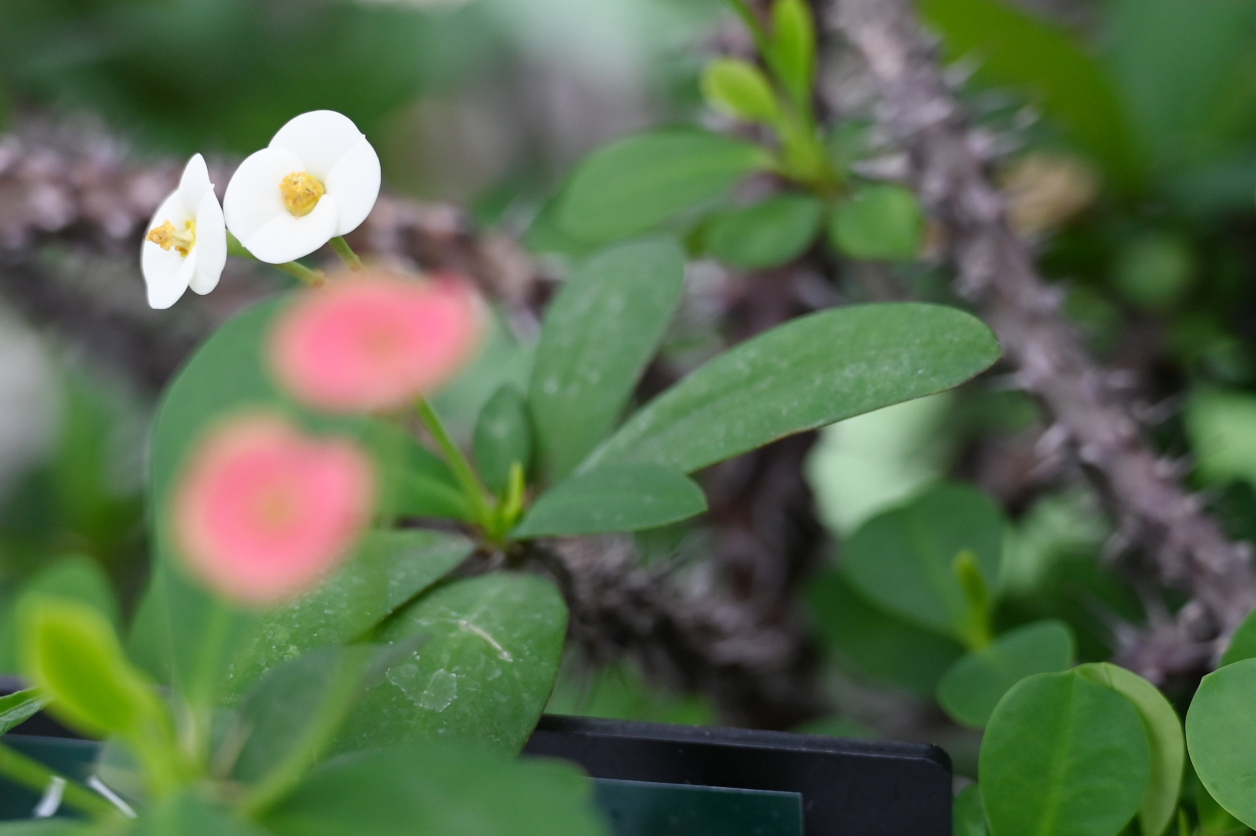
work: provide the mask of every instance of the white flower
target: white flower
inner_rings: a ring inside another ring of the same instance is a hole
[[[217,286],[227,259],[227,243],[223,212],[218,201],[203,157],[197,153],[187,164],[178,187],[161,204],[154,215],[141,248],[141,269],[146,282],[149,305],[156,310],[170,308],[189,287],[199,294],[207,294]]]
[[[223,205],[227,226],[247,250],[264,263],[281,264],[306,256],[337,236],[346,234],[361,225],[377,200],[381,182],[380,160],[372,146],[349,118],[336,112],[323,110],[300,114],[280,129],[268,146],[245,159],[228,185]]]

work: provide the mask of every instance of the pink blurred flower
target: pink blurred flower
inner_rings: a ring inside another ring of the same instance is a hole
[[[418,395],[430,392],[452,379],[473,354],[483,328],[477,294],[468,283],[453,276],[439,276],[427,282],[409,280],[382,271],[338,281],[307,293],[282,316],[272,338],[271,364],[280,382],[301,400],[317,408],[338,413],[371,413],[403,407]]]
[[[238,416],[211,432],[182,477],[173,505],[175,537],[189,568],[211,588],[240,603],[257,606],[278,603],[314,587],[344,557],[370,519],[374,497],[374,478],[370,460],[353,442],[309,437],[285,420],[269,413]]]

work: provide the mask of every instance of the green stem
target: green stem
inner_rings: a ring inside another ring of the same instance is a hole
[[[486,490],[467,459],[450,435],[438,415],[425,397],[420,396],[416,402],[416,411],[445,457],[466,496],[471,503],[478,523],[485,528],[492,523],[493,513],[486,499]]]
[[[97,817],[117,817],[119,812],[112,803],[81,785],[47,767],[41,763],[18,752],[4,744],[0,744],[0,774],[39,793],[45,792],[55,777],[65,781],[62,797],[63,803],[87,815]]]
[[[336,252],[351,270],[355,272],[359,272],[363,270],[364,266],[361,260],[353,250],[343,236],[338,236],[331,239],[331,245]]]
[[[326,283],[326,279],[320,271],[313,270],[302,265],[296,262],[289,262],[272,266],[295,277],[311,287],[321,287]]]

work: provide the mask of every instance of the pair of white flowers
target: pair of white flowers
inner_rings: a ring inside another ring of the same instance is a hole
[[[382,168],[375,150],[350,119],[334,111],[314,111],[295,117],[280,129],[268,146],[245,159],[231,179],[220,207],[203,157],[198,153],[188,162],[177,189],[166,198],[155,213],[142,247],[141,264],[151,307],[158,309],[170,308],[189,288],[202,295],[216,288],[227,260],[227,230],[259,261],[280,265],[308,255],[335,238],[353,231],[365,220],[379,195]]]

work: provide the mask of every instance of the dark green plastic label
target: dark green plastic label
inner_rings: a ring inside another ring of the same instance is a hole
[[[799,793],[765,791],[602,779],[595,779],[595,795],[599,805],[607,815],[617,836],[803,836],[802,798]]]

